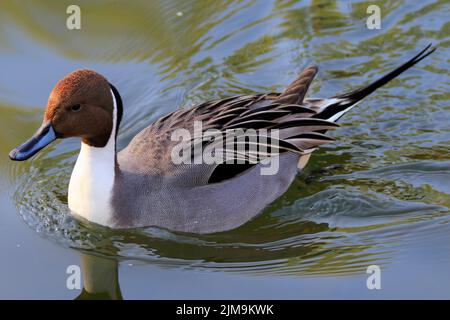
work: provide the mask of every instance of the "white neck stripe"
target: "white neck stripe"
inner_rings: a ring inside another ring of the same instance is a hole
[[[115,96],[115,95],[112,89],[110,89],[113,101],[113,125],[111,134],[109,139],[108,142],[109,143],[112,138],[115,147],[116,140],[115,142],[116,135],[117,125],[117,115],[118,111],[117,102]]]

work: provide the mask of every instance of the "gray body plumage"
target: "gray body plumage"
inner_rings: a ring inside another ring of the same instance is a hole
[[[195,113],[190,109],[179,110],[172,114],[162,123],[157,122],[142,130],[117,156],[118,165],[113,193],[114,223],[119,228],[150,226],[157,226],[176,231],[200,233],[219,232],[236,228],[259,214],[265,207],[284,193],[293,181],[297,172],[299,153],[287,152],[279,155],[278,173],[274,175],[261,175],[261,168],[265,164],[258,163],[247,170],[228,179],[215,183],[209,183],[209,178],[218,165],[214,164],[173,164],[170,155],[172,148],[177,142],[170,141],[171,130],[180,126],[192,131],[193,120],[201,119],[205,113],[211,115],[210,106],[215,109],[228,103],[224,100],[209,102],[207,110]],[[234,97],[228,104],[242,101],[246,104],[253,101],[245,108],[256,109],[269,105],[273,100],[261,99],[262,95]]]
[[[260,163],[242,174],[230,179],[217,183],[188,186],[182,176],[162,177],[152,173],[147,174],[127,171],[126,149],[119,157],[122,169],[114,188],[113,205],[117,211],[116,222],[119,227],[157,226],[177,231],[200,233],[210,233],[233,229],[243,224],[258,214],[269,204],[284,193],[292,182],[297,172],[297,163],[299,156],[293,153],[280,154],[280,168],[277,175],[260,175]]]
[[[428,47],[416,56],[388,74],[369,85],[350,92],[327,99],[304,99],[307,90],[317,71],[316,67],[307,68],[300,75],[283,93],[272,93],[241,96],[207,102],[194,108],[178,110],[160,119],[139,133],[124,150],[118,153],[117,158],[116,174],[112,198],[114,226],[118,228],[157,226],[177,231],[201,233],[219,232],[236,228],[259,214],[263,209],[286,191],[298,172],[299,159],[303,160],[301,167],[308,161],[311,152],[320,145],[333,140],[323,134],[339,126],[335,122],[362,99],[433,52]],[[171,160],[171,150],[175,143],[170,138],[171,132],[179,127],[192,131],[194,121],[204,121],[204,130],[213,129],[224,131],[231,128],[267,128],[278,129],[280,133],[280,141],[286,144],[280,149],[278,174],[272,175],[262,175],[260,171],[262,164],[258,163],[247,169],[217,182],[209,181],[219,165],[195,164],[187,164],[175,165]]]

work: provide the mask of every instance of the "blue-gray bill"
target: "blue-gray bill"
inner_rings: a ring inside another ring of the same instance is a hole
[[[33,137],[18,147],[12,150],[9,154],[10,160],[20,161],[27,160],[56,139],[57,137],[51,123],[44,123],[33,136]]]

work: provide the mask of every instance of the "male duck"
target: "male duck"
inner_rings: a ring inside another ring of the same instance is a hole
[[[137,134],[125,149],[116,154],[116,139],[123,112],[121,98],[117,89],[98,73],[90,70],[75,71],[58,82],[49,97],[42,126],[31,139],[9,153],[11,160],[26,160],[57,138],[81,137],[81,149],[70,179],[68,201],[72,213],[95,223],[113,228],[156,226],[183,232],[208,233],[224,231],[236,228],[254,217],[288,189],[298,170],[303,168],[308,161],[311,153],[317,146],[332,140],[323,134],[328,130],[337,127],[336,121],[365,97],[426,57],[434,51],[429,45],[412,59],[368,86],[327,99],[304,99],[307,90],[318,70],[315,66],[305,69],[293,83],[282,93],[273,93],[245,95],[207,102],[193,108],[177,110],[158,120]],[[275,156],[279,162],[279,169],[276,174],[263,175],[260,170],[264,161],[235,164],[224,163],[176,164],[172,160],[172,150],[178,142],[171,139],[171,133],[178,128],[193,130],[194,121],[203,121],[203,130],[212,128],[224,132],[229,129],[277,129],[279,133],[279,155]]]

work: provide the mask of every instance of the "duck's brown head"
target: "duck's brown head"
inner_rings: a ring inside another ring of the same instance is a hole
[[[117,110],[119,103],[121,108],[120,96],[115,88],[109,84],[105,77],[92,70],[79,70],[69,74],[57,83],[49,97],[44,116],[43,124],[32,138],[17,148],[11,151],[9,155],[12,160],[26,160],[50,143],[58,138],[80,137],[84,143],[94,147],[104,147],[112,134],[115,118],[121,117],[121,110]],[[117,125],[120,120],[117,118]]]

